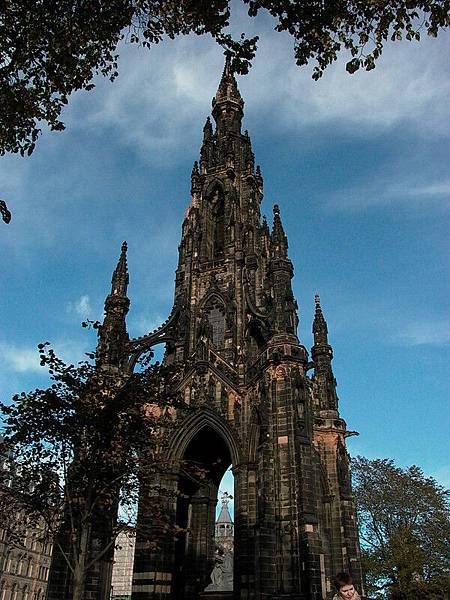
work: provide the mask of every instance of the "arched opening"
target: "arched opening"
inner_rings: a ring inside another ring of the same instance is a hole
[[[215,541],[216,507],[220,482],[233,461],[230,450],[224,438],[209,425],[205,425],[192,438],[184,451],[178,485],[178,495],[176,513],[176,522],[181,531],[175,542],[174,597],[181,600],[194,600],[211,585],[211,578],[216,562],[216,545]]]

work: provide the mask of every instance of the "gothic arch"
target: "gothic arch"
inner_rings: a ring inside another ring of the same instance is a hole
[[[229,303],[217,289],[210,289],[200,301],[197,312],[197,337],[204,337],[206,329],[209,333],[207,335],[212,342],[214,347],[219,351],[223,349],[225,342],[226,332],[228,324],[227,321],[227,316],[230,312]]]
[[[176,461],[182,459],[187,448],[196,435],[205,427],[209,427],[222,437],[229,449],[233,467],[235,467],[243,462],[243,454],[241,444],[239,439],[228,423],[221,417],[209,408],[201,408],[186,419],[168,441],[168,454],[169,458]]]
[[[203,197],[208,198],[211,196],[216,189],[220,190],[220,191],[224,197],[225,196],[228,190],[227,189],[226,182],[222,181],[221,179],[215,178],[209,183],[209,184],[203,193]]]
[[[199,311],[202,311],[210,305],[217,303],[222,305],[224,312],[226,309],[227,303],[223,295],[217,290],[209,290],[203,297],[200,301],[198,305]]]

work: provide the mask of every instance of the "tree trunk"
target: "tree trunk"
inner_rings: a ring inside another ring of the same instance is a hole
[[[86,580],[86,568],[88,561],[90,533],[90,526],[87,524],[82,524],[80,534],[79,532],[80,540],[78,555],[75,556],[75,560],[73,576],[73,593],[72,600],[84,600]]]

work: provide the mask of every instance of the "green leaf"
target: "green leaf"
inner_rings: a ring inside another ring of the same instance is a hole
[[[355,58],[346,63],[346,71],[350,74],[352,74],[356,72],[360,67],[360,59],[356,58]]]

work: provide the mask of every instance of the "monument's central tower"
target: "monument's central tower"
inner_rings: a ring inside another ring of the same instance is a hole
[[[169,346],[168,357],[173,354],[175,360],[185,360],[194,355],[205,360],[208,350],[217,356],[217,363],[232,369],[236,383],[243,384],[248,378],[248,369],[276,333],[297,347],[304,360],[307,354],[300,349],[295,333],[297,320],[290,282],[293,273],[292,266],[287,257],[287,243],[276,206],[273,230],[271,234],[265,220],[261,224],[260,205],[263,194],[263,182],[259,168],[254,166],[254,157],[248,132],[240,132],[244,104],[227,61],[217,93],[213,101],[213,114],[216,124],[215,133],[209,117],[205,125],[199,165],[195,161],[191,179],[192,200],[186,212],[179,249],[179,262],[176,275],[175,303],[182,311],[182,327],[174,343]]]
[[[131,369],[140,354],[156,343],[166,343],[166,361],[182,364],[184,373],[180,388],[191,409],[163,450],[174,469],[162,478],[163,487],[178,494],[177,498],[169,494],[166,500],[167,513],[188,532],[176,540],[166,539],[154,530],[161,543],[155,553],[137,536],[132,600],[164,599],[197,600],[208,586],[214,563],[215,508],[220,479],[231,464],[235,482],[234,599],[312,599],[331,598],[331,579],[337,571],[350,570],[358,589],[362,587],[356,522],[351,492],[348,459],[345,447],[346,425],[339,415],[327,328],[317,296],[312,361],[297,337],[297,305],[292,292],[293,265],[288,257],[288,245],[278,206],[274,207],[272,229],[260,214],[263,186],[261,171],[255,165],[249,134],[241,130],[244,105],[228,60],[212,105],[215,129],[208,117],[204,129],[199,163],[193,163],[191,197],[183,224],[176,275],[174,308],[163,327],[138,339],[128,340],[125,325],[128,275],[124,247],[106,304],[98,351],[99,361],[120,369]],[[185,459],[202,465],[209,476],[199,483],[186,478],[177,466]]]

